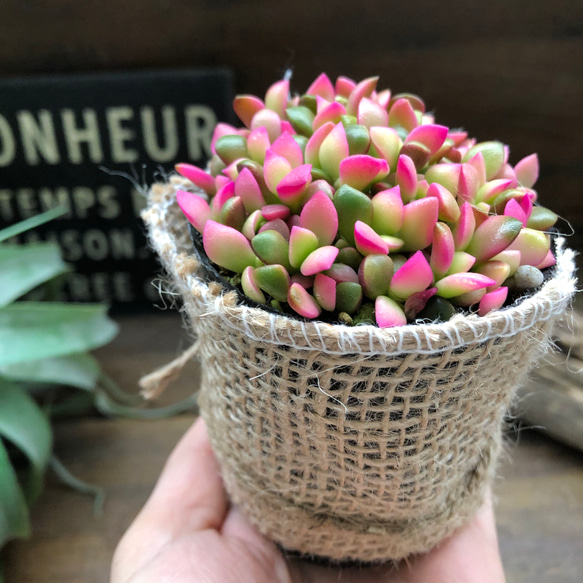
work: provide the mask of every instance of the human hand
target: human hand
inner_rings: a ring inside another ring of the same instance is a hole
[[[200,418],[185,435],[172,453],[150,498],[119,544],[113,560],[111,583],[326,583],[340,581],[346,583],[503,583],[505,579],[499,553],[492,506],[490,498],[471,522],[431,552],[411,559],[396,566],[386,565],[369,568],[352,568],[326,567],[295,559],[287,560],[274,544],[261,535],[240,513],[235,507],[229,506],[219,473],[218,465],[209,443],[204,422]]]

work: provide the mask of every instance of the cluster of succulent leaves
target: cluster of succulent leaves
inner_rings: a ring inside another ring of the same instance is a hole
[[[233,108],[245,126],[239,129],[226,124],[217,125],[212,142],[212,157],[208,172],[188,164],[178,164],[175,169],[197,187],[177,192],[177,201],[188,220],[202,235],[205,253],[212,262],[234,275],[243,293],[254,301],[281,309],[289,308],[304,318],[320,318],[323,311],[333,313],[344,323],[374,320],[379,327],[400,326],[419,318],[448,319],[462,305],[483,315],[504,305],[510,285],[525,289],[539,286],[544,278],[540,270],[555,263],[548,232],[558,217],[537,203],[537,194],[533,187],[538,177],[538,159],[534,153],[513,166],[508,162],[509,148],[498,141],[477,142],[464,132],[437,124],[419,96],[378,91],[376,76],[357,83],[340,76],[334,85],[324,73],[313,82],[304,95],[291,97],[287,79],[270,86],[263,100],[250,94],[236,97]]]
[[[70,269],[61,259],[57,246],[51,243],[16,245],[6,241],[63,213],[63,209],[56,209],[0,231],[0,548],[10,539],[27,537],[30,533],[29,507],[41,491],[45,473],[50,462],[58,466],[58,460],[52,457],[52,432],[49,417],[51,412],[39,405],[40,396],[59,385],[78,387],[88,393],[94,389],[101,374],[99,365],[88,352],[110,341],[117,332],[117,325],[107,317],[105,305],[75,305],[49,301],[15,301],[33,290],[51,295],[51,285]],[[25,461],[26,476],[20,481],[14,465]]]

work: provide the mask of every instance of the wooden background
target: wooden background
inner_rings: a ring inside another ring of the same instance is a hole
[[[260,93],[290,65],[294,70],[294,88],[301,91],[323,69],[333,78],[341,73],[357,79],[380,73],[382,87],[419,93],[444,124],[462,126],[481,139],[497,138],[511,145],[511,162],[535,151],[539,154],[543,171],[538,187],[542,201],[570,220],[576,230],[583,231],[583,70],[583,3],[579,0],[469,0],[412,2],[377,0],[359,2],[298,0],[289,3],[275,0],[163,0],[76,2],[70,0],[0,1],[0,76],[174,67],[229,66],[234,72],[238,92]],[[583,237],[577,236],[572,243],[583,251]]]

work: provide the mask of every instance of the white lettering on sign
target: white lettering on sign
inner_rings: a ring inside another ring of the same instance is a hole
[[[141,110],[141,116],[145,149],[149,157],[160,162],[168,162],[176,159],[179,148],[179,144],[176,115],[175,109],[168,105],[161,108],[162,120],[162,137],[163,146],[160,145],[157,135],[154,109],[150,107],[143,107]]]
[[[130,107],[124,106],[106,108],[106,117],[109,133],[112,159],[116,162],[123,163],[129,163],[137,161],[138,157],[138,153],[135,149],[126,147],[126,142],[133,140],[135,137],[135,131],[122,123],[133,120],[134,112]]]
[[[203,153],[210,157],[212,155],[211,144],[213,131],[217,121],[214,111],[205,106],[195,105],[185,107],[185,114],[187,133],[187,142],[189,157],[192,159],[197,160],[203,157]]]
[[[4,167],[10,165],[14,159],[16,152],[16,143],[13,132],[7,119],[0,114],[0,167]]]
[[[55,129],[51,113],[47,110],[40,110],[38,113],[38,121],[32,113],[27,111],[18,111],[17,117],[23,149],[26,161],[30,165],[38,165],[42,156],[45,163],[52,164],[58,164],[60,161],[60,157],[56,138]]]
[[[72,273],[68,275],[65,286],[68,290],[71,301],[85,302],[89,301],[108,302],[132,302],[135,298],[131,284],[131,273],[116,271],[114,272]]]
[[[76,118],[74,110],[70,109],[62,109],[61,116],[65,139],[67,147],[69,161],[74,164],[81,164],[83,161],[83,156],[81,148],[81,143],[86,143],[89,151],[89,156],[92,163],[101,163],[103,160],[103,154],[98,125],[97,116],[95,111],[88,108],[83,108],[82,113],[84,127],[80,128],[76,123]]]

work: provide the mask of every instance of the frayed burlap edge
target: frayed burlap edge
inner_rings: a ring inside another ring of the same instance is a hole
[[[262,531],[287,548],[338,560],[351,559],[370,561],[400,558],[429,549],[468,519],[476,511],[493,476],[500,447],[502,419],[518,383],[546,344],[552,322],[566,310],[575,289],[573,253],[559,242],[556,274],[539,292],[515,306],[482,317],[458,316],[447,323],[410,326],[383,330],[372,326],[350,327],[295,320],[237,304],[235,293],[224,293],[220,285],[203,283],[184,219],[174,201],[175,188],[193,186],[175,177],[169,185],[155,185],[150,194],[150,208],[143,214],[150,231],[150,239],[183,300],[193,328],[199,339],[203,368],[201,406],[229,495]]]

